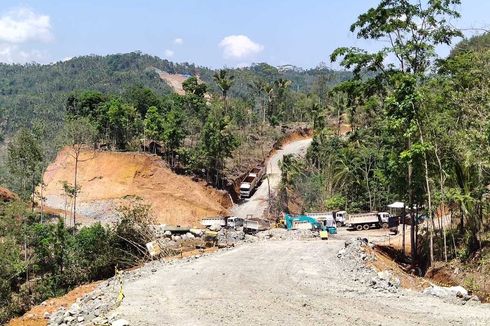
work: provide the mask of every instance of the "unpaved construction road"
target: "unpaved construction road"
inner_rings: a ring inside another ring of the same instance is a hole
[[[382,292],[355,281],[336,256],[337,252],[344,246],[344,241],[336,240],[297,241],[264,241],[243,246],[179,264],[165,266],[144,278],[132,281],[124,285],[125,298],[121,306],[116,310],[117,318],[125,318],[132,325],[324,325],[332,323],[340,325],[490,325],[490,309],[488,305],[475,304],[459,305],[444,302],[440,299],[419,293],[403,290],[394,293]]]
[[[279,164],[284,155],[290,154],[299,155],[305,155],[308,147],[311,143],[312,139],[305,139],[303,140],[295,141],[288,144],[284,145],[282,149],[276,151],[267,162],[267,176],[251,198],[247,199],[242,203],[234,206],[234,207],[231,211],[232,215],[245,218],[250,215],[261,218],[268,205],[269,189],[269,185],[271,192],[276,192],[280,184],[281,174],[281,170]]]

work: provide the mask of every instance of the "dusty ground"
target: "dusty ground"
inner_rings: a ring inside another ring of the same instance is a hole
[[[240,205],[235,205],[231,211],[232,214],[239,217],[245,218],[249,215],[253,215],[253,217],[261,217],[268,206],[269,188],[270,186],[271,193],[277,191],[280,182],[281,172],[279,164],[285,154],[291,154],[304,155],[312,140],[313,139],[304,139],[292,142],[283,146],[283,148],[276,150],[266,163],[267,172],[267,176],[251,198],[244,200]]]
[[[225,214],[232,203],[227,194],[193,181],[189,177],[177,175],[167,168],[162,160],[156,156],[140,153],[94,152],[83,153],[79,166],[79,182],[81,189],[78,199],[77,210],[81,216],[81,220],[88,223],[94,220],[110,221],[115,218],[115,208],[126,199],[140,197],[143,201],[152,205],[153,213],[158,223],[165,224],[198,225],[201,217]],[[74,160],[65,148],[48,168],[44,178],[46,187],[44,195],[47,199],[46,206],[57,209],[65,209],[65,197],[62,190],[62,181],[73,182]]]
[[[144,278],[124,284],[125,298],[121,306],[115,310],[117,317],[127,319],[133,325],[211,325],[215,324],[226,325],[324,325],[331,322],[340,325],[402,325],[467,324],[482,325],[490,323],[490,308],[486,305],[462,306],[443,302],[439,299],[418,293],[402,290],[396,293],[382,292],[373,289],[367,285],[355,282],[336,257],[337,253],[344,245],[343,240],[313,241],[265,241],[242,246],[181,264],[165,266]]]

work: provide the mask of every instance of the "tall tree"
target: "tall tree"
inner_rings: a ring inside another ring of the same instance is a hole
[[[207,170],[216,170],[216,185],[220,187],[220,174],[224,167],[224,162],[226,158],[231,157],[233,151],[238,145],[238,141],[231,129],[229,118],[217,112],[210,114],[204,127],[201,136],[201,148],[205,157]]]
[[[26,199],[30,197],[34,206],[34,195],[36,185],[41,181],[42,173],[42,166],[44,159],[42,149],[39,142],[31,132],[23,128],[16,135],[12,141],[8,144],[7,153],[7,166],[10,173],[19,182],[15,182],[18,188],[14,189],[22,198]]]
[[[88,146],[93,146],[96,134],[96,129],[88,118],[75,118],[77,119],[68,120],[65,124],[63,132],[64,143],[69,146],[70,154],[74,160],[73,183],[74,192],[73,197],[73,214],[72,214],[74,230],[76,229],[77,198],[80,187],[78,183],[78,167],[81,160],[81,155],[84,149]]]
[[[226,114],[228,113],[227,102],[227,98],[228,92],[232,86],[234,82],[234,77],[233,75],[229,75],[228,71],[224,69],[221,69],[213,75],[213,78],[217,85],[221,91],[224,105],[225,113]]]
[[[337,48],[330,57],[334,61],[341,57],[341,65],[347,68],[353,68],[354,77],[358,80],[362,80],[362,75],[367,72],[374,72],[376,76],[367,79],[375,82],[375,86],[388,88],[392,93],[388,118],[392,119],[394,125],[399,126],[399,132],[405,139],[404,150],[400,152],[400,158],[406,162],[407,176],[407,185],[406,189],[410,209],[414,203],[414,181],[426,179],[426,175],[420,173],[423,169],[414,168],[413,164],[416,158],[423,156],[422,161],[427,158],[423,154],[427,146],[423,142],[423,135],[418,127],[420,123],[419,111],[421,99],[417,93],[418,82],[423,78],[436,58],[435,47],[442,44],[450,45],[454,37],[461,36],[461,32],[451,25],[450,19],[460,17],[454,6],[461,4],[459,0],[429,0],[425,2],[410,0],[382,0],[377,7],[369,9],[366,13],[360,15],[355,23],[350,27],[351,32],[355,32],[358,38],[383,41],[386,45],[378,51],[371,53],[358,48]],[[414,213],[411,209],[411,237],[412,259],[416,260],[417,252]],[[427,180],[425,191],[430,195],[430,186]],[[394,58],[396,64],[390,62],[389,58]]]
[[[184,116],[182,110],[178,107],[174,106],[167,114],[163,122],[163,132],[162,136],[165,143],[166,149],[168,153],[170,153],[172,167],[174,164],[175,152],[181,145],[186,135],[186,132],[184,124],[185,122]]]
[[[144,123],[145,138],[152,140],[158,140],[162,139],[164,128],[164,119],[160,112],[158,108],[153,106],[148,109],[143,123]]]

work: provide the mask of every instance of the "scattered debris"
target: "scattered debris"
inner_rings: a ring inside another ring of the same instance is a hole
[[[372,268],[368,267],[367,263],[376,259],[375,255],[366,251],[366,247],[373,246],[367,239],[360,237],[345,241],[345,247],[338,252],[337,258],[343,261],[342,265],[353,277],[354,281],[369,285],[371,288],[394,293],[398,291],[400,287],[400,280],[396,277],[388,270],[377,272]]]

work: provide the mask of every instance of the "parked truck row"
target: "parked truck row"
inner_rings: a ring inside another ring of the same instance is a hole
[[[244,219],[239,217],[233,216],[217,216],[215,217],[209,217],[201,219],[201,225],[209,229],[216,229],[225,228],[232,229],[243,228],[244,232],[253,233],[265,230],[270,228],[270,222],[261,219],[253,218],[251,215]]]
[[[318,220],[334,220],[338,228],[339,227],[344,226],[358,230],[367,230],[373,227],[377,227],[386,229],[394,227],[398,223],[386,212],[373,212],[349,214],[345,211],[333,211],[331,212],[324,212],[306,213],[303,215],[309,216]]]

